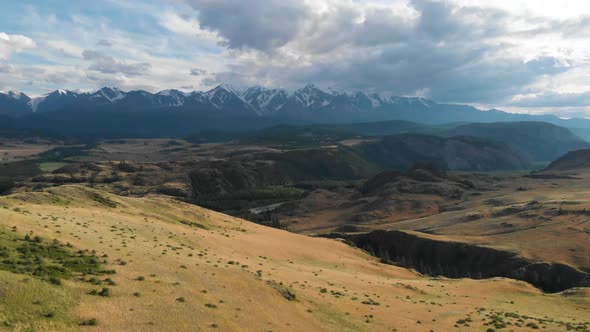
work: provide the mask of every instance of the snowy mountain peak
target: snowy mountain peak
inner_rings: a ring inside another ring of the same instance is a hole
[[[167,90],[163,90],[157,93],[157,95],[164,96],[170,96],[181,95],[185,95],[184,93],[178,90],[174,89],[165,89]]]
[[[164,98],[164,100],[160,100],[160,103],[164,105],[173,106],[180,106],[184,105],[186,97],[191,96],[183,92],[175,89],[166,89],[168,90],[163,90],[157,93],[157,96]]]
[[[293,93],[293,97],[296,101],[298,103],[304,107],[308,108],[313,107],[321,107],[329,105],[331,102],[331,100],[334,96],[321,90],[316,86],[312,84],[308,84],[308,85],[301,89],[297,90]]]
[[[104,87],[97,91],[92,95],[95,97],[102,97],[106,98],[109,102],[114,102],[118,100],[123,99],[126,95],[126,93],[117,88],[113,87]]]
[[[309,84],[304,87],[295,91],[293,94],[294,95],[308,95],[321,93],[325,93],[316,86],[317,85],[311,84]]]
[[[1,96],[3,100],[9,100],[14,103],[20,104],[27,103],[30,101],[30,97],[23,93],[15,91],[0,91],[0,98]]]
[[[346,91],[344,90],[330,87],[327,89],[329,93],[335,96],[337,96],[348,95]]]
[[[228,84],[221,84],[208,92],[210,92],[225,91],[236,95],[237,96],[241,95],[240,91]]]
[[[27,99],[28,99],[28,96],[20,92],[10,91],[9,90],[6,94],[16,100]]]
[[[0,93],[0,106],[12,104],[4,109],[17,109],[21,112],[80,111],[120,110],[131,111],[152,111],[165,109],[171,111],[177,108],[187,111],[208,112],[215,110],[223,112],[252,114],[257,116],[288,115],[301,116],[301,112],[309,112],[309,116],[314,116],[315,113],[332,112],[336,114],[353,112],[357,115],[374,110],[390,111],[399,110],[408,111],[423,110],[437,107],[436,103],[423,98],[413,97],[399,97],[383,94],[360,92],[346,92],[329,88],[324,91],[313,83],[290,93],[283,89],[255,86],[241,91],[227,84],[222,84],[208,91],[187,93],[174,89],[163,90],[154,94],[140,90],[126,92],[114,87],[104,87],[94,92],[78,92],[66,90],[57,90],[42,97],[32,99],[19,92]]]
[[[61,89],[57,89],[59,90],[56,90],[45,95],[48,96],[66,96],[70,94],[77,94],[68,90]]]
[[[206,98],[213,107],[219,109],[223,109],[235,111],[242,109],[249,111],[257,112],[257,110],[253,109],[251,105],[245,101],[242,97],[242,93],[236,89],[231,86],[226,84],[222,84],[204,94]]]
[[[269,89],[262,87],[257,86],[247,89],[242,95],[243,100],[254,108],[258,110],[257,113],[266,113],[275,112],[281,109],[286,103],[288,99],[288,94],[286,90],[282,89]]]

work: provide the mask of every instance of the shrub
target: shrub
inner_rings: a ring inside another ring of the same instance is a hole
[[[99,296],[106,297],[110,297],[111,294],[110,289],[105,287],[106,288],[101,288],[103,289],[99,292],[98,293]]]
[[[97,319],[93,318],[91,319],[85,320],[80,323],[81,326],[94,326],[98,325],[98,323]]]
[[[116,282],[110,278],[106,278],[104,281],[109,285],[111,286],[115,286],[116,284]]]
[[[61,286],[62,284],[61,280],[59,278],[55,277],[54,278],[53,276],[49,278],[49,282],[54,285]]]
[[[363,304],[369,305],[378,306],[381,304],[377,302],[372,299],[367,299],[367,300],[360,302]]]

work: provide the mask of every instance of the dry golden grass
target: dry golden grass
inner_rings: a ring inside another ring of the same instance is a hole
[[[36,319],[33,313],[28,316],[33,323],[17,321],[15,329],[55,330],[83,328],[75,324],[85,319],[96,318],[99,326],[84,329],[106,331],[187,331],[217,329],[221,331],[241,330],[264,331],[364,331],[485,331],[484,322],[492,311],[517,313],[531,317],[522,320],[547,327],[550,331],[565,330],[565,322],[590,321],[590,291],[581,289],[561,294],[545,295],[526,283],[506,279],[474,280],[453,280],[423,277],[407,269],[381,264],[374,258],[339,241],[308,237],[261,226],[164,197],[125,198],[79,186],[63,186],[34,193],[23,193],[0,198],[0,227],[8,228],[16,226],[19,234],[31,232],[48,239],[57,238],[79,249],[96,250],[98,257],[106,255],[107,269],[117,270],[112,277],[118,285],[111,287],[112,296],[105,298],[85,294],[96,286],[74,281],[66,281],[59,294],[65,294],[72,312],[63,320]],[[20,280],[24,277],[1,272],[0,279]],[[521,326],[511,325],[508,330],[530,331],[530,327]],[[10,310],[0,315],[2,319],[20,319],[11,317]],[[0,295],[9,287],[0,282]],[[456,322],[471,318],[470,326]],[[516,325],[516,318],[504,318]],[[554,319],[540,323],[538,319]]]
[[[58,147],[58,145],[49,143],[31,144],[24,143],[18,140],[14,140],[0,139],[0,143],[3,143],[0,146],[0,163],[5,163],[12,162],[20,160],[30,159],[41,153],[45,152],[54,148]]]
[[[180,139],[171,139],[157,138],[155,139],[124,139],[104,140],[88,151],[86,155],[67,158],[71,161],[86,162],[125,161],[140,163],[174,162],[187,161],[195,161],[222,158],[229,155],[242,154],[257,152],[274,151],[273,149],[261,146],[253,145],[246,145],[227,143],[212,143],[196,144]]]
[[[430,195],[405,195],[403,199],[420,201],[421,205],[419,209],[408,208],[393,212],[378,211],[366,220],[355,223],[358,228],[364,231],[379,229],[390,229],[421,232],[420,236],[429,236],[437,239],[459,241],[513,251],[533,261],[559,262],[583,269],[590,269],[590,172],[581,171],[572,179],[534,179],[522,177],[515,177],[499,180],[493,186],[493,190],[480,192],[477,196],[468,196],[459,201],[451,202],[457,206],[457,211],[439,212],[437,206],[452,203]],[[343,195],[328,192],[313,194],[315,206],[305,206],[305,212],[282,220],[294,230],[306,234],[326,233],[337,230],[346,218],[357,212],[363,205],[346,208],[341,207]]]

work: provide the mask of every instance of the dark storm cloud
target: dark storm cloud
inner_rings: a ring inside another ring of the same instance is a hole
[[[99,51],[87,50],[83,52],[83,59],[91,62],[89,69],[95,71],[107,74],[115,74],[120,73],[129,76],[140,76],[145,74],[150,71],[151,67],[150,63],[128,63],[118,60],[111,56]]]
[[[202,27],[214,31],[227,40],[229,47],[254,49],[259,54],[256,60],[250,59],[230,65],[227,71],[211,74],[207,81],[212,84],[225,82],[237,85],[247,85],[269,80],[280,86],[297,87],[312,82],[319,85],[352,90],[390,91],[399,94],[414,94],[418,91],[426,92],[429,98],[449,102],[507,103],[516,95],[526,93],[529,86],[543,76],[559,74],[571,69],[553,55],[540,55],[524,60],[527,56],[519,53],[517,39],[557,31],[579,35],[585,34],[590,21],[587,17],[574,20],[554,20],[531,17],[521,18],[523,27],[516,31],[508,28],[516,16],[500,9],[465,7],[442,1],[414,0],[409,3],[410,12],[402,12],[383,6],[370,6],[352,2],[327,1],[328,11],[316,12],[303,1],[236,1],[185,0],[198,10]],[[280,58],[282,52],[297,56]],[[304,65],[298,57],[306,60]]]
[[[306,7],[299,0],[247,0],[243,1],[225,0],[185,0],[192,6],[200,12],[199,19],[202,28],[217,32],[227,40],[227,45],[231,48],[241,48],[245,47],[266,50],[282,46],[291,40],[297,33],[304,18],[308,15]]]

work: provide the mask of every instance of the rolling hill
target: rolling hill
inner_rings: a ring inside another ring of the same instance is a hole
[[[466,170],[481,171],[515,169],[525,169],[531,166],[529,161],[510,148],[506,143],[494,142],[480,138],[467,136],[446,138],[435,136],[411,134],[403,134],[394,136],[387,136],[376,142],[363,143],[357,147],[363,156],[384,168],[403,170],[409,169],[418,163],[431,164],[439,169],[450,170]]]
[[[586,148],[590,147],[590,143],[587,142],[575,135],[569,130],[549,123],[539,122],[508,122],[504,123],[474,123],[461,125],[444,132],[444,136],[474,136],[491,140],[505,142],[520,153],[534,161],[551,161],[570,151]]]
[[[429,125],[399,120],[350,124],[340,124],[306,125],[297,126],[291,125],[282,125],[245,132],[227,131],[203,133],[194,135],[187,139],[195,142],[226,141],[234,140],[244,144],[257,144],[279,146],[286,148],[318,147],[339,144],[347,140],[373,140],[379,137],[403,134],[425,134],[450,138],[460,136],[476,137],[485,140],[504,143],[525,159],[535,162],[546,162],[554,160],[567,152],[590,147],[590,144],[572,133],[570,129],[543,122],[507,122],[485,123],[451,123],[443,125]]]
[[[581,150],[571,151],[552,162],[544,171],[565,171],[582,170],[590,168],[590,149],[583,149]]]
[[[232,330],[331,331],[449,330],[456,328],[466,331],[502,328],[509,324],[516,331],[525,331],[536,325],[553,331],[588,327],[589,293],[583,289],[574,289],[558,294],[544,294],[527,283],[499,278],[484,280],[430,278],[406,269],[380,263],[368,254],[335,240],[313,238],[264,227],[165,197],[126,198],[79,186],[62,186],[57,188],[0,197],[0,239],[5,257],[16,257],[25,250],[15,248],[48,248],[47,253],[60,252],[60,260],[44,259],[36,264],[45,269],[53,264],[75,264],[60,270],[49,270],[40,274],[17,270],[0,263],[0,318],[5,328],[16,330],[87,330],[114,331],[127,330],[160,331],[165,330],[188,331],[207,329]],[[94,268],[73,268],[82,257],[87,257]],[[47,274],[59,276],[46,280],[42,276]],[[68,271],[78,271],[71,277]]]

